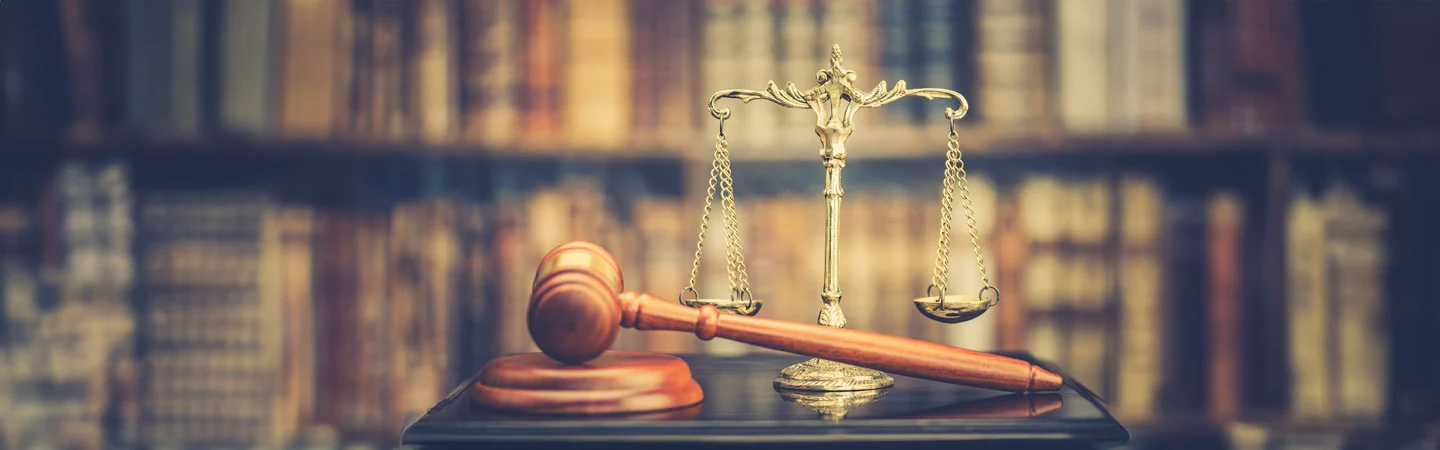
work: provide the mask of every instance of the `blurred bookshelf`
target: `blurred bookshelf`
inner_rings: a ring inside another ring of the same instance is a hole
[[[0,448],[388,446],[403,426],[492,356],[533,350],[522,319],[534,263],[552,246],[572,238],[595,241],[615,252],[633,286],[664,296],[679,291],[688,279],[717,130],[704,101],[721,88],[762,89],[768,80],[808,87],[836,43],[866,90],[882,80],[961,91],[973,108],[957,125],[986,262],[1006,300],[992,314],[962,325],[930,324],[908,305],[928,285],[938,224],[948,104],[914,99],[859,112],[848,148],[840,268],[850,326],[980,349],[1028,350],[1056,362],[1108,400],[1143,448],[1226,447],[1437,442],[1440,364],[1426,345],[1440,337],[1440,237],[1440,133],[1440,61],[1435,56],[1440,6],[1432,2],[1077,0],[627,0],[0,0],[0,299]],[[733,102],[727,124],[748,265],[766,317],[813,322],[821,272],[822,183],[812,112]],[[761,351],[737,345],[626,331],[615,348],[730,355]],[[698,287],[704,295],[724,294],[721,234],[711,229]],[[979,287],[975,264],[956,259],[950,284]]]

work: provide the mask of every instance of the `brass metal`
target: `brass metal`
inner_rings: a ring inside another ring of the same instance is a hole
[[[822,392],[791,390],[776,388],[776,390],[784,401],[801,405],[818,413],[825,420],[836,424],[855,409],[870,404],[883,398],[890,390],[881,389],[862,391],[834,392]]]
[[[711,96],[708,105],[710,114],[721,122],[722,131],[718,139],[723,140],[723,122],[731,116],[731,109],[716,107],[719,100],[729,98],[748,103],[754,100],[765,100],[784,107],[813,110],[817,118],[815,131],[821,142],[819,153],[825,172],[826,221],[825,225],[824,278],[818,324],[844,328],[846,320],[840,305],[842,294],[839,286],[838,237],[839,211],[844,193],[840,177],[848,154],[844,143],[853,132],[853,116],[861,108],[876,108],[911,96],[929,99],[950,99],[958,102],[955,108],[946,108],[945,116],[951,123],[942,205],[944,209],[938,263],[948,266],[948,232],[952,202],[950,193],[956,186],[960,187],[977,259],[980,255],[958,141],[953,125],[969,111],[968,101],[959,93],[948,89],[930,88],[909,89],[901,79],[890,89],[884,80],[869,92],[855,88],[856,72],[842,68],[843,58],[838,45],[832,47],[829,67],[816,73],[816,87],[801,91],[788,81],[783,89],[772,80],[763,91],[735,89],[718,91]],[[893,385],[893,378],[881,372],[819,359],[813,359],[785,368],[774,382],[776,388],[809,391],[861,391],[879,389]],[[937,269],[936,273],[941,293],[935,297],[933,307],[919,307],[927,317],[945,322],[962,321],[974,316],[978,308],[944,300],[943,269]],[[717,141],[716,169],[712,171],[710,195],[713,196],[716,174],[720,175],[722,187],[729,179],[728,145],[721,163],[722,155]],[[707,196],[707,217],[710,202]]]
[[[738,215],[733,192],[733,178],[730,166],[729,145],[724,132],[724,119],[720,119],[714,154],[697,243],[689,283],[678,296],[678,302],[686,306],[697,307],[709,304],[723,311],[751,316],[758,313],[764,303],[753,298],[750,291],[739,233]],[[696,287],[713,200],[717,192],[717,184],[722,203],[722,215],[725,222],[726,264],[730,293],[729,299],[699,299]],[[687,292],[691,298],[686,298]]]
[[[940,235],[937,244],[936,259],[932,275],[932,283],[926,290],[926,297],[914,299],[917,308],[925,317],[944,323],[957,323],[967,321],[979,316],[999,302],[999,290],[990,284],[983,260],[973,208],[969,193],[967,177],[955,127],[956,120],[951,119],[948,137],[947,152],[942,190]],[[974,300],[955,301],[957,297],[946,295],[949,263],[950,231],[954,201],[953,192],[957,186],[960,190],[967,226],[981,281],[983,286]],[[935,295],[931,295],[932,290],[938,291]],[[986,293],[992,294],[987,298]]]
[[[970,320],[983,314],[990,307],[990,301],[959,295],[948,295],[943,297],[935,296],[917,298],[913,300],[918,310],[928,318],[945,323],[958,323]]]
[[[844,391],[868,391],[887,388],[894,385],[894,379],[885,373],[875,370],[817,358],[813,358],[781,369],[781,375],[774,380],[773,384],[776,389],[831,392]],[[836,326],[826,324],[821,325]]]

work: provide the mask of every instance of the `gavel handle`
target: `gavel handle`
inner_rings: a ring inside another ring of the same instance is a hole
[[[721,313],[711,305],[693,308],[662,300],[645,293],[629,291],[620,294],[622,326],[642,330],[663,330],[692,332],[704,341],[719,337],[753,345],[925,379],[1015,392],[1054,391],[1059,390],[1063,381],[1060,376],[1022,360],[923,341],[869,332]]]

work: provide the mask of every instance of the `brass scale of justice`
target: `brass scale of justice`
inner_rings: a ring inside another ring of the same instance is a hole
[[[914,299],[915,306],[927,318],[952,325],[978,317],[998,303],[1000,295],[986,275],[955,124],[968,113],[968,101],[957,91],[935,88],[909,89],[901,79],[889,90],[884,80],[868,93],[854,87],[856,72],[844,69],[840,46],[831,48],[830,66],[816,73],[817,86],[801,92],[790,82],[783,90],[772,80],[764,91],[734,89],[715,92],[707,103],[710,114],[718,120],[719,126],[696,250],[688,285],[680,292],[678,302],[695,308],[707,304],[730,313],[754,316],[764,303],[751,295],[739,234],[728,145],[724,125],[732,111],[715,106],[720,99],[765,100],[784,107],[813,110],[817,118],[815,130],[822,144],[819,154],[826,169],[824,195],[826,203],[824,278],[818,324],[842,328],[847,324],[841,308],[837,250],[839,215],[842,197],[841,174],[847,155],[845,140],[853,133],[852,117],[861,108],[876,108],[910,96],[928,99],[953,99],[959,106],[944,110],[950,123],[942,187],[941,220],[932,280],[923,297]],[[816,358],[787,367],[774,382],[774,387],[790,400],[818,407],[832,406],[844,409],[878,399],[895,380],[884,372]],[[947,294],[947,282],[951,223],[955,200],[952,194],[958,189],[983,287],[973,296]],[[700,298],[695,288],[711,212],[718,188],[725,225],[726,257],[730,298]]]

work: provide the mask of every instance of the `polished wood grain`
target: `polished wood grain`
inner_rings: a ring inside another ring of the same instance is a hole
[[[935,408],[898,415],[886,416],[887,419],[922,420],[992,419],[1012,419],[1036,417],[1060,410],[1064,403],[1061,395],[1054,393],[1042,393],[1038,394],[1010,394],[977,400],[966,400]]]
[[[1057,391],[1063,383],[1062,377],[1021,360],[924,341],[861,331],[721,313],[711,305],[693,308],[659,299],[643,292],[617,292],[623,285],[619,269],[605,250],[591,244],[567,243],[547,254],[538,270],[530,305],[530,331],[538,347],[551,359],[575,365],[593,359],[610,346],[620,326],[644,330],[666,330],[690,332],[705,341],[717,337],[914,377],[1014,392]]]
[[[520,389],[563,390],[602,390],[651,389],[661,386],[689,383],[691,375],[688,365],[678,357],[647,352],[625,351],[609,351],[594,360],[580,365],[570,365],[557,362],[539,353],[529,353],[498,358],[488,363],[482,368],[478,383],[495,387]]]
[[[595,298],[614,298],[614,294],[624,290],[623,274],[613,256],[599,246],[589,242],[573,241],[556,246],[542,258],[537,268],[527,315],[528,325],[532,339],[547,356],[561,362],[577,364],[594,359],[612,346],[618,333],[618,305],[617,301],[595,302]],[[546,333],[535,333],[543,329]]]
[[[640,292],[625,292],[619,295],[622,313],[621,325],[641,330],[667,330],[692,332],[702,339],[719,337],[768,348],[856,365],[913,377],[1014,392],[1057,391],[1064,382],[1060,376],[1021,360],[929,342],[869,332],[721,313],[713,307],[690,308]]]
[[[700,403],[704,396],[685,362],[673,356],[653,353],[610,351],[584,364],[572,365],[552,360],[539,352],[496,358],[485,365],[470,392],[471,400],[483,409],[541,415],[599,415],[647,413],[680,409]]]

